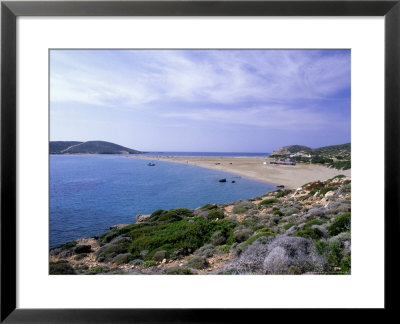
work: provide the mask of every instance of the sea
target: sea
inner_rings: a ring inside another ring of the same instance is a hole
[[[225,172],[203,168],[192,165],[154,160],[155,166],[148,166],[149,160],[128,158],[124,155],[50,155],[50,204],[49,223],[50,247],[52,248],[80,238],[97,236],[109,230],[109,226],[117,224],[127,224],[135,222],[137,214],[149,214],[158,209],[185,208],[193,209],[209,203],[228,203],[261,195],[276,189],[275,185]],[[267,156],[267,153],[244,153],[152,152],[143,155],[186,156]],[[217,180],[226,178],[228,182],[222,183]]]

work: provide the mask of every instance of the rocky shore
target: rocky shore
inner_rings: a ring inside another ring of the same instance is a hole
[[[232,274],[351,274],[351,177],[339,175],[324,181],[315,181],[294,189],[282,188],[248,200],[216,205],[208,204],[193,210],[183,208],[168,210],[158,210],[149,215],[141,215],[137,217],[137,222],[129,225],[123,224],[112,226],[110,231],[98,237],[80,239],[50,250],[50,274],[81,274],[85,275],[112,274],[186,274]]]

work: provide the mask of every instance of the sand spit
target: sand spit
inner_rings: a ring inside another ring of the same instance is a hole
[[[236,157],[184,156],[151,156],[129,155],[128,158],[142,159],[156,161],[164,161],[188,164],[228,172],[263,181],[279,185],[283,185],[288,188],[293,189],[297,188],[306,183],[318,180],[324,181],[337,175],[342,174],[349,177],[351,176],[351,170],[339,170],[326,167],[321,165],[307,164],[297,164],[293,166],[287,165],[272,165],[268,163],[274,159],[259,157]]]

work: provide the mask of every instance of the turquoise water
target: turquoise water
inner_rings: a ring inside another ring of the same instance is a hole
[[[110,225],[125,223],[133,223],[137,214],[148,214],[158,209],[184,208],[196,208],[207,203],[225,203],[257,196],[275,189],[275,185],[242,177],[229,173],[189,165],[159,161],[153,161],[157,164],[151,168],[146,164],[150,161],[127,158],[121,155],[50,155],[50,248],[79,238],[99,235],[107,231]],[[217,181],[222,178],[226,178],[228,182],[222,183]],[[230,182],[235,179],[235,183]]]

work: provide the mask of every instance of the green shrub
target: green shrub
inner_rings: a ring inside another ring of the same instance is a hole
[[[132,260],[131,255],[130,253],[125,253],[123,254],[118,255],[114,258],[113,258],[112,262],[118,265],[120,265],[128,263]]]
[[[328,184],[332,182],[334,182],[334,180],[338,180],[345,177],[345,175],[341,174],[339,175],[338,175],[325,181],[324,180],[324,184]]]
[[[295,236],[307,238],[311,238],[316,240],[320,239],[323,235],[323,233],[317,228],[303,228],[305,227],[298,229],[294,235]]]
[[[309,194],[310,195],[312,196],[318,192],[325,187],[320,186],[316,186],[318,187],[314,187],[313,190],[312,188]]]
[[[92,273],[105,273],[109,272],[109,269],[106,267],[97,266],[90,269],[91,274]]]
[[[143,262],[143,268],[146,268],[151,267],[156,265],[156,262],[153,260],[147,260]]]
[[[343,184],[342,188],[342,192],[345,193],[350,193],[351,191],[351,183],[347,183],[349,184]]]
[[[132,259],[137,258],[147,260],[151,260],[156,252],[162,250],[166,251],[167,257],[173,257],[175,252],[183,256],[189,254],[212,241],[212,235],[216,232],[221,232],[226,239],[226,244],[232,244],[234,240],[233,235],[233,230],[237,226],[237,222],[227,219],[222,219],[218,221],[204,219],[202,216],[198,216],[173,222],[155,222],[137,223],[127,226],[124,230],[129,229],[124,234],[129,240],[107,246],[103,246],[98,253],[98,261],[109,261],[119,254],[128,253],[132,253]]]
[[[337,241],[328,242],[323,240],[315,242],[315,245],[317,252],[325,257],[327,261],[327,266],[326,271],[329,273],[336,272],[336,267],[339,267],[341,273],[349,273],[351,269],[351,259],[350,255],[343,257],[342,253],[344,249],[340,247],[340,243]]]
[[[342,232],[350,230],[351,224],[351,214],[352,213],[348,212],[340,215],[336,217],[328,228],[328,231],[329,235],[334,236]]]
[[[338,186],[333,186],[331,187],[327,187],[321,188],[318,194],[318,196],[324,196],[327,192],[332,191],[336,191],[334,190],[338,189]]]
[[[255,204],[252,203],[247,201],[243,201],[245,202],[240,202],[235,205],[232,211],[233,214],[242,214],[247,212],[247,211],[256,207]]]
[[[307,221],[304,226],[305,228],[309,228],[314,225],[321,225],[324,223],[321,220],[317,219],[312,217],[312,218]]]
[[[275,198],[280,198],[285,196],[289,194],[290,192],[291,194],[291,190],[280,190],[275,196]]]
[[[201,256],[207,258],[213,256],[217,251],[217,250],[212,244],[208,244],[202,247],[197,250],[196,250],[195,254],[199,256]]]
[[[157,221],[160,217],[162,215],[168,212],[165,210],[159,209],[155,211],[150,215],[149,220],[150,221]]]
[[[268,206],[273,204],[279,202],[279,200],[275,198],[269,198],[271,199],[266,199],[260,202],[259,205],[260,206]]]
[[[315,246],[318,253],[322,255],[324,255],[324,252],[325,254],[329,245],[328,242],[321,240],[316,242],[315,241]]]
[[[100,244],[103,245],[110,242],[116,237],[118,236],[118,235],[117,231],[111,231],[106,233],[105,233],[100,236],[99,239]]]
[[[128,242],[123,242],[119,244],[114,244],[107,246],[103,247],[98,253],[97,258],[98,261],[104,262],[108,262],[110,261],[115,257],[120,254],[123,254],[129,252],[128,249]]]
[[[331,267],[332,268],[339,265],[340,262],[342,257],[341,258],[341,253],[343,249],[340,248],[340,244],[338,242],[334,241],[334,242],[329,243],[328,247],[327,256],[328,262]]]
[[[201,256],[192,256],[188,261],[188,267],[196,269],[202,269],[206,267],[207,267],[208,263],[206,258]]]
[[[242,242],[248,239],[253,232],[250,228],[243,227],[236,229],[234,232],[233,237],[236,242]]]
[[[230,251],[231,245],[225,244],[226,245],[222,245],[218,246],[218,250],[223,253],[228,253]]]
[[[180,208],[176,209],[172,209],[165,213],[160,215],[159,219],[157,220],[161,221],[165,221],[172,222],[181,220],[185,217],[189,217],[193,215],[193,213],[191,210],[184,208]]]
[[[298,201],[302,201],[307,199],[313,196],[314,195],[310,193],[304,196],[301,196],[296,199]]]
[[[91,245],[77,245],[74,250],[74,251],[76,254],[85,253],[90,253],[91,251]]]
[[[283,213],[279,210],[275,210],[273,213],[273,215],[283,216]]]
[[[345,161],[338,161],[330,163],[329,167],[334,168],[340,170],[346,170],[351,169],[351,161],[349,160]]]
[[[207,210],[217,209],[219,207],[215,204],[207,204],[201,207],[200,208],[200,209]]]
[[[224,213],[222,211],[214,209],[213,209],[209,211],[208,216],[207,218],[210,219],[220,219],[224,218]]]
[[[143,260],[139,259],[135,259],[129,262],[129,263],[134,266],[142,266],[143,264]]]
[[[69,242],[61,246],[61,249],[68,249],[76,246],[77,244],[77,242],[76,241],[72,241],[70,242]]]
[[[297,208],[289,208],[283,211],[284,216],[288,216],[299,213],[301,211]]]
[[[276,234],[272,231],[268,229],[265,229],[265,231],[262,231],[254,235],[244,242],[240,244],[236,247],[236,252],[237,254],[241,254],[246,248],[257,240],[262,237],[266,237],[275,236]]]
[[[291,222],[284,224],[283,227],[286,231],[287,230],[296,224],[294,223],[296,222]]]
[[[192,271],[188,268],[181,267],[177,266],[173,267],[172,267],[168,269],[167,269],[165,273],[168,275],[191,275],[193,274]]]
[[[166,251],[164,250],[160,250],[162,251],[157,251],[153,256],[153,260],[157,262],[161,262],[162,260],[166,258]]]
[[[222,232],[218,231],[214,233],[213,234],[211,238],[211,243],[215,246],[221,245],[227,242],[226,241],[225,235]]]
[[[340,261],[339,267],[340,267],[342,272],[345,273],[350,273],[351,269],[351,256],[349,255],[345,257]]]
[[[49,265],[49,274],[52,275],[59,275],[76,274],[75,271],[71,265],[65,260],[59,260],[61,261],[54,262],[50,262]]]

